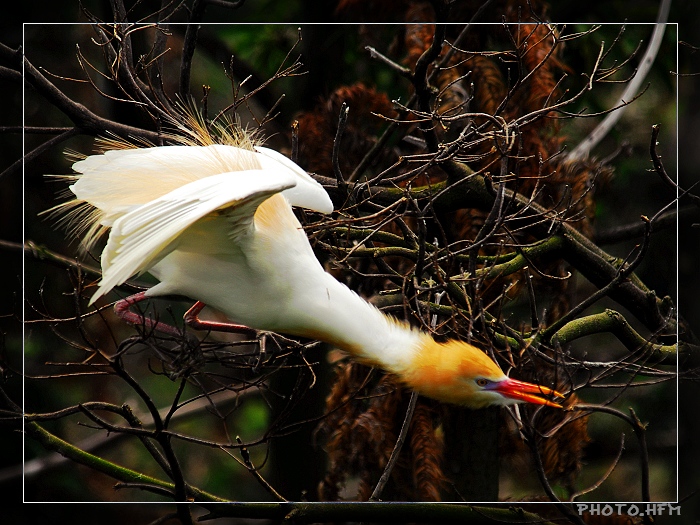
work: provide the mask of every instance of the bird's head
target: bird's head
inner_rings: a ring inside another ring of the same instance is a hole
[[[491,406],[502,406],[525,402],[561,408],[559,404],[544,397],[552,395],[563,399],[563,395],[548,387],[521,381],[507,377],[490,357],[477,348],[467,343],[454,340],[442,344],[426,338],[413,360],[412,365],[401,377],[406,384],[420,393],[435,399],[476,409]]]

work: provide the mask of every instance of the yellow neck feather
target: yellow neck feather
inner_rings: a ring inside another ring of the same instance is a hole
[[[427,396],[441,401],[468,406],[475,408],[489,404],[486,400],[481,400],[474,382],[477,378],[485,378],[491,380],[497,380],[505,377],[503,373],[485,353],[470,344],[455,340],[439,343],[427,337],[422,343],[412,362],[412,367],[399,377],[407,386]]]

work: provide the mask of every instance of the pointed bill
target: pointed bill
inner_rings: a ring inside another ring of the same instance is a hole
[[[525,402],[560,408],[563,407],[559,404],[540,396],[546,396],[553,395],[560,398],[565,398],[562,394],[545,386],[525,382],[510,378],[507,378],[499,383],[494,390],[504,396],[520,402]]]

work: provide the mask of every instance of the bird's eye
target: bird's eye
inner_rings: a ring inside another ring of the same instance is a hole
[[[482,378],[478,378],[477,380],[476,378],[476,384],[481,387],[484,387],[490,382],[486,379]]]

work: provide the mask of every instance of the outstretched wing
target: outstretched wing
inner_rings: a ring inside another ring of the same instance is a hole
[[[284,191],[283,194],[292,205],[328,214],[333,212],[333,204],[328,194],[323,187],[296,164],[289,159],[278,152],[258,145],[255,149],[259,154],[257,158],[263,169],[285,168],[295,175],[296,179],[296,184],[291,188]]]
[[[294,177],[295,184],[283,193],[291,204],[324,213],[332,213],[333,205],[326,191],[300,167],[276,151],[259,146],[253,151],[234,146],[217,144],[208,146],[168,146],[109,150],[101,154],[90,156],[73,164],[73,169],[79,174],[71,188],[78,200],[88,203],[99,210],[96,217],[100,224],[109,227],[119,218],[137,206],[142,205],[189,183],[222,173],[261,169],[285,171]]]
[[[144,272],[176,248],[178,236],[200,219],[219,210],[225,210],[233,231],[242,232],[250,228],[257,206],[271,195],[295,186],[298,178],[286,170],[256,169],[223,173],[194,181],[133,209],[113,222],[107,244],[101,256],[103,275],[97,291],[91,299],[90,304],[116,286],[122,283],[135,274]]]
[[[205,147],[175,145],[169,146],[109,150],[99,154],[89,156],[73,164],[73,170],[80,174],[70,189],[80,201],[85,201],[99,210],[101,224],[110,228],[115,220],[137,207],[192,182],[222,173],[260,169],[258,159],[261,155],[253,151],[231,146],[218,145]]]
[[[230,228],[229,237],[248,231],[258,205],[272,194],[281,192],[290,204],[325,213],[332,213],[333,205],[325,189],[293,162],[277,152],[263,147],[255,147],[254,151],[229,145],[216,144],[207,146],[171,146],[109,150],[102,154],[90,156],[74,164],[73,169],[81,174],[71,188],[77,199],[94,207],[95,213],[88,214],[86,219],[111,228],[107,244],[102,254],[103,277],[91,303],[133,275],[145,272],[174,249],[180,234],[196,222],[211,213],[225,211]],[[91,232],[85,240],[88,246],[93,243],[99,230],[86,223],[82,229]]]

